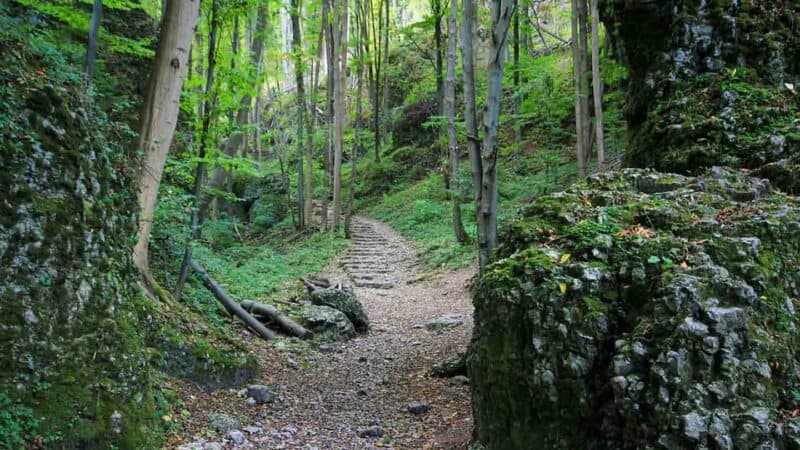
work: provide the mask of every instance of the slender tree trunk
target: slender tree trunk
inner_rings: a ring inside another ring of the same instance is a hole
[[[465,110],[464,115],[467,138],[468,152],[472,176],[472,186],[476,215],[480,212],[480,204],[482,177],[481,143],[478,132],[474,64],[474,54],[473,36],[476,18],[476,8],[474,0],[462,0],[462,41],[461,46],[464,83],[464,104]],[[480,233],[483,222],[477,219],[477,225]]]
[[[86,78],[87,88],[91,86],[94,74],[96,62],[96,52],[98,31],[102,17],[102,0],[94,0],[89,32],[86,59]]]
[[[347,73],[348,10],[348,0],[334,0],[334,44],[335,52],[334,65],[335,69],[334,82],[335,96],[334,136],[333,213],[333,230],[338,231],[341,220],[342,206],[341,192],[343,137],[346,114],[346,105],[345,101]]]
[[[444,66],[443,57],[444,51],[442,25],[444,10],[443,0],[430,0],[431,6],[431,10],[434,21],[434,40],[436,56],[435,59],[437,99],[437,114],[444,115],[445,90],[444,83]]]
[[[592,72],[594,103],[596,123],[595,124],[598,166],[598,171],[603,172],[605,167],[604,124],[603,99],[603,83],[600,70],[599,15],[598,0],[591,0],[592,34]]]
[[[444,111],[447,121],[447,127],[449,158],[449,169],[448,174],[453,217],[453,223],[455,239],[459,243],[466,243],[467,237],[462,221],[458,185],[459,160],[458,143],[455,125],[455,79],[457,32],[457,8],[455,3],[451,5],[448,23],[447,70],[445,85]]]
[[[240,43],[239,28],[239,17],[235,15],[234,19],[232,35],[232,47],[231,72],[235,74],[236,66],[236,61],[239,50]],[[229,167],[227,175],[227,180],[226,191],[232,198],[233,194],[233,187],[234,167]],[[225,201],[227,214],[230,219],[233,215],[233,210],[234,204],[231,200],[227,199]],[[247,147],[247,134],[244,134],[243,138],[242,153],[246,155]],[[233,110],[230,110],[230,122],[233,123]]]
[[[582,85],[583,75],[581,67],[581,56],[578,21],[579,21],[578,3],[583,0],[571,0],[572,9],[571,14],[572,47],[573,61],[573,74],[575,89],[575,113],[576,147],[578,175],[582,179],[586,176],[585,161],[586,151],[584,147],[585,143],[584,130],[582,121],[584,116],[583,109],[583,103],[581,98],[583,90]]]
[[[521,121],[519,115],[522,98],[519,91],[520,81],[520,15],[521,11],[519,7],[519,0],[515,0],[515,11],[513,21],[513,61],[514,69],[513,76],[514,96],[513,100],[514,132],[515,154],[520,155],[522,144],[522,138]]]
[[[313,217],[313,170],[314,144],[316,117],[317,92],[321,59],[323,32],[321,28],[317,41],[316,48],[317,53],[315,61],[312,61],[311,76],[311,90],[308,102],[308,109],[309,115],[307,119],[306,168],[307,174],[305,180],[305,214],[307,225],[311,224]]]
[[[297,149],[296,153],[297,163],[297,193],[298,225],[299,229],[305,228],[304,173],[304,166],[303,162],[304,148],[305,144],[303,135],[305,128],[305,102],[304,79],[302,61],[303,48],[299,17],[301,5],[299,0],[291,0],[291,8],[292,42],[294,61],[294,66],[296,89],[296,141]]]
[[[375,71],[374,75],[373,104],[374,140],[375,161],[380,163],[381,137],[382,137],[381,130],[382,115],[381,110],[382,88],[382,47],[381,47],[383,32],[383,4],[390,0],[380,0],[377,21],[377,30],[376,27],[376,18],[372,4],[372,0],[369,0],[370,7],[374,50],[374,65]]]
[[[521,43],[520,41],[521,51],[525,54],[530,54],[531,43],[531,39],[529,25],[529,11],[528,13],[529,6],[526,0],[518,0],[517,12],[520,16],[518,20],[520,21],[523,27],[521,34]]]
[[[188,66],[187,62],[194,28],[197,21],[199,10],[199,0],[170,0],[163,19],[149,84],[142,110],[137,148],[143,153],[143,166],[140,172],[138,183],[139,190],[138,199],[140,210],[138,221],[137,241],[133,253],[133,259],[138,268],[144,272],[148,272],[148,240],[151,232],[158,191],[168,151],[172,141],[178,117],[181,90]]]
[[[208,66],[206,74],[206,83],[204,92],[201,143],[197,154],[198,160],[195,173],[194,198],[190,222],[190,236],[186,246],[175,290],[175,298],[181,299],[184,285],[188,277],[192,256],[194,243],[200,239],[203,218],[200,214],[199,206],[205,180],[206,166],[204,161],[209,143],[209,135],[212,112],[211,99],[215,73],[218,24],[217,9],[217,0],[212,0],[211,21],[208,43]]]
[[[385,16],[385,24],[383,30],[383,80],[381,92],[382,96],[383,125],[381,131],[382,131],[381,142],[387,142],[389,118],[389,63],[390,57],[389,53],[390,15],[390,0],[384,0]]]
[[[323,229],[328,229],[328,206],[332,183],[331,174],[331,157],[333,150],[333,129],[335,69],[334,64],[333,26],[331,16],[331,0],[323,0],[323,5],[322,22],[325,28],[326,62],[327,71],[326,94],[326,146],[323,157],[324,173],[324,191],[322,207],[322,211]]]
[[[589,102],[591,95],[589,86],[589,82],[591,75],[589,68],[588,29],[588,13],[587,0],[578,0],[579,42],[579,55],[581,78],[581,91],[580,95],[582,116],[581,120],[582,128],[582,133],[584,141],[583,147],[585,152],[584,161],[587,166],[590,157],[592,146],[592,136],[590,118],[591,111]]]
[[[360,0],[355,0],[355,23],[354,32],[359,37],[359,41],[356,47],[358,60],[357,67],[356,113],[354,128],[355,136],[354,141],[354,145],[351,156],[351,173],[347,209],[345,223],[345,234],[347,238],[351,238],[351,226],[354,210],[356,179],[357,181],[357,160],[358,156],[361,151],[361,134],[363,85],[364,71],[364,53],[361,41],[365,39],[366,29],[364,25],[364,20],[363,9]]]
[[[497,244],[498,191],[497,176],[497,139],[498,135],[504,66],[504,61],[506,53],[508,32],[513,12],[513,0],[493,0],[491,4],[492,25],[489,52],[486,105],[486,110],[484,116],[484,136],[482,152],[482,169],[480,207],[476,212],[478,220],[483,225],[479,227],[479,261],[482,273],[486,269],[493,251]]]

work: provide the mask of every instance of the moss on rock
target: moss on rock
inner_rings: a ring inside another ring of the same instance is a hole
[[[136,228],[132,144],[119,137],[125,125],[108,117],[87,92],[81,78],[58,56],[48,35],[27,22],[25,13],[8,14],[7,5],[0,5],[0,48],[0,222],[0,404],[10,406],[10,413],[0,412],[0,448],[144,449],[160,447],[162,429],[157,381],[162,371],[213,385],[231,383],[255,372],[255,362],[242,345],[227,338],[220,331],[206,327],[182,305],[161,304],[142,294],[130,255]]]
[[[489,449],[550,448],[792,448],[800,443],[800,422],[790,414],[797,407],[799,330],[795,308],[800,292],[800,205],[795,198],[771,191],[768,182],[733,170],[714,168],[695,178],[633,169],[595,176],[558,195],[536,200],[502,232],[496,261],[474,287],[475,328],[468,360],[478,438]]]
[[[800,10],[800,1],[709,2],[700,0],[651,2],[620,0],[607,0],[604,4],[604,19],[615,41],[618,55],[628,68],[630,82],[626,113],[632,138],[630,150],[626,156],[627,164],[695,175],[714,165],[748,168],[760,168],[771,163],[779,163],[780,167],[795,166],[800,160],[800,144],[797,137],[800,133],[800,97],[792,87],[800,80],[800,32],[795,23]],[[781,171],[767,170],[762,174],[771,178],[779,189],[796,190],[795,182]]]

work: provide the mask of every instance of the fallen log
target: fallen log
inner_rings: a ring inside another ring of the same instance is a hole
[[[276,308],[270,305],[249,300],[245,300],[240,305],[249,312],[266,316],[277,324],[283,330],[289,334],[295,336],[305,339],[311,336],[312,332],[297,323],[287,316],[283,314]]]
[[[325,279],[320,279],[313,277],[301,277],[300,280],[307,289],[309,293],[313,293],[315,291],[320,289],[324,289],[330,287],[330,282]]]
[[[203,283],[205,287],[211,291],[220,303],[233,315],[235,315],[241,319],[252,329],[257,332],[260,336],[266,340],[274,340],[278,336],[272,331],[267,328],[259,321],[245,310],[229,296],[219,284],[209,276],[206,270],[194,261],[191,261],[191,266]]]

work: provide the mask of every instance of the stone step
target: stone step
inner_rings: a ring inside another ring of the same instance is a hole
[[[367,281],[353,280],[356,287],[377,289],[381,289],[385,290],[393,288],[394,284],[390,282],[383,282]]]
[[[349,271],[361,271],[359,270],[374,272],[378,273],[382,272],[387,273],[394,271],[389,266],[379,265],[344,265],[345,269]]]

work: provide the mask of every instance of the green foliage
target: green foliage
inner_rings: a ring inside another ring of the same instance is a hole
[[[20,4],[30,7],[67,25],[75,32],[88,35],[91,17],[91,11],[76,9],[71,2],[60,0],[45,2],[34,0],[15,0]],[[102,28],[98,34],[101,42],[105,40],[111,51],[141,57],[151,57],[155,54],[152,49],[153,39],[142,39],[138,40],[112,34]],[[103,6],[111,8],[117,7],[125,12],[135,8],[141,7],[133,2],[124,1],[115,1]]]
[[[39,422],[34,416],[32,410],[21,403],[10,400],[4,393],[0,392],[0,448],[4,449],[13,450],[24,448],[26,443],[32,441],[35,435]]]
[[[350,244],[340,236],[328,233],[318,233],[283,244],[277,237],[268,243],[238,243],[227,248],[215,251],[205,247],[198,247],[195,251],[196,258],[209,272],[234,298],[241,300],[247,299],[262,300],[289,295],[296,281],[299,277],[322,270],[333,257],[339,254]],[[202,309],[217,303],[199,286],[186,295]]]

